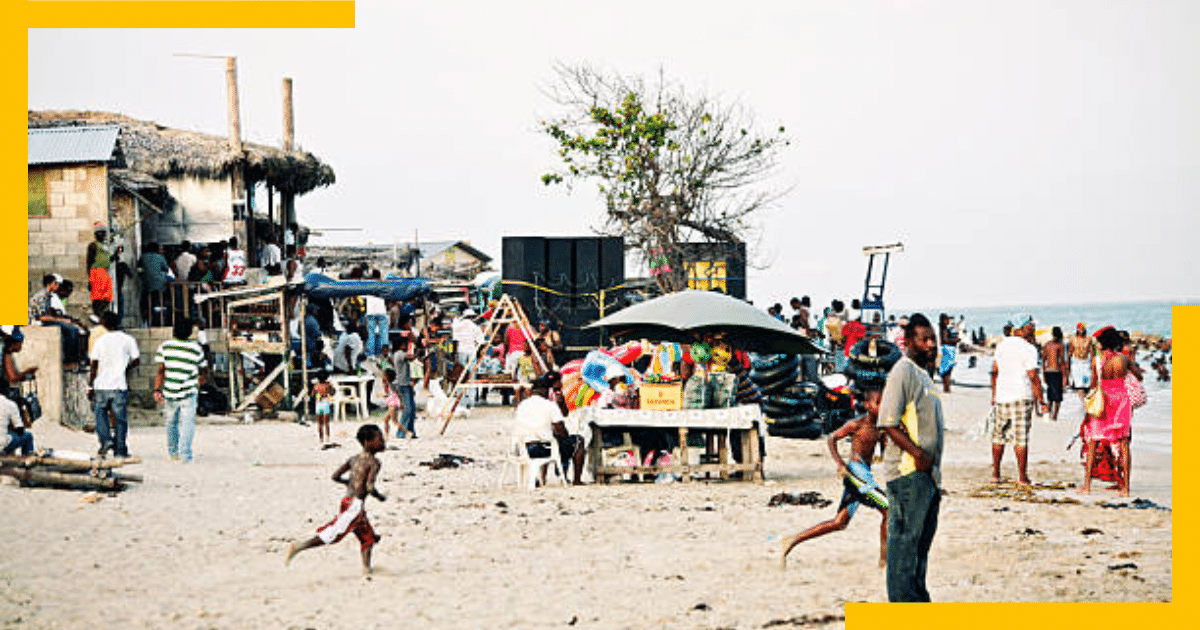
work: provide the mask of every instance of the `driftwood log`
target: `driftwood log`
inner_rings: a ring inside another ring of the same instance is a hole
[[[77,470],[108,469],[120,467],[124,465],[141,463],[140,458],[136,457],[108,459],[100,459],[82,460],[54,457],[53,455],[47,456],[13,456],[0,456],[0,466],[29,468],[39,466],[47,466]]]
[[[13,477],[25,483],[75,489],[98,490],[119,490],[125,488],[122,480],[116,477],[99,477],[84,473],[76,474],[25,468],[7,468],[0,468],[0,475]]]
[[[115,469],[128,464],[136,464],[141,462],[140,458],[92,458],[84,459],[56,456],[52,452],[42,455],[18,456],[0,456],[0,476],[8,476],[19,480],[24,484],[39,485],[71,489],[100,490],[122,490],[127,482],[143,482],[142,476],[118,473]]]

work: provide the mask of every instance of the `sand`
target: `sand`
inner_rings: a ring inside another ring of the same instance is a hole
[[[798,546],[784,571],[778,567],[779,538],[831,517],[841,490],[824,443],[767,438],[766,483],[628,484],[523,490],[496,485],[512,409],[477,408],[469,419],[455,420],[444,437],[424,418],[418,424],[419,439],[381,453],[384,503],[368,500],[368,514],[384,538],[375,550],[376,573],[362,578],[356,540],[302,553],[285,569],[283,556],[290,540],[307,537],[334,515],[341,489],[328,476],[354,450],[355,421],[334,425],[338,449],[319,451],[314,428],[281,422],[238,423],[209,420],[198,428],[195,462],[185,466],[168,460],[162,426],[134,427],[129,442],[146,482],[114,495],[0,486],[0,579],[0,626],[37,628],[390,628],[408,624],[439,628],[758,628],[771,624],[840,626],[846,602],[886,600],[883,571],[877,567],[879,515],[862,508],[846,530]],[[930,559],[929,588],[935,601],[1169,601],[1171,597],[1171,511],[1102,508],[1103,501],[1125,503],[1101,483],[1090,498],[1071,489],[1035,491],[1035,501],[988,489],[990,446],[977,432],[987,407],[986,390],[959,389],[945,398],[947,429],[944,503]],[[1038,484],[1065,486],[1082,481],[1077,449],[1064,449],[1078,422],[1034,420],[1030,473]],[[1135,452],[1133,496],[1170,505],[1170,457]],[[39,446],[93,450],[95,438],[59,427],[34,425]],[[817,491],[835,506],[767,506],[772,494]],[[456,469],[431,470],[418,464],[441,453],[470,456],[478,462]],[[1079,404],[1069,400],[1062,415],[1076,418]],[[1005,476],[1016,477],[1011,452],[1005,463]]]

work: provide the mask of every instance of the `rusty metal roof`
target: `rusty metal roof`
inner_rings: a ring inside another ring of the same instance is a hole
[[[113,159],[120,130],[120,125],[98,125],[28,129],[28,165],[99,162],[106,163]]]

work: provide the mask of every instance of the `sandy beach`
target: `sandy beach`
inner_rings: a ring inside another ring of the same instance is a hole
[[[766,483],[625,484],[525,490],[496,486],[512,408],[486,407],[453,422],[443,437],[422,417],[415,442],[392,441],[381,457],[383,504],[369,499],[367,511],[383,539],[375,550],[375,575],[361,577],[357,544],[352,537],[335,546],[305,552],[286,569],[283,560],[289,540],[307,537],[334,515],[341,490],[328,476],[355,448],[356,421],[334,424],[338,449],[319,451],[314,427],[272,421],[244,424],[210,418],[198,428],[193,465],[175,464],[167,458],[163,426],[136,426],[128,439],[146,482],[114,495],[0,485],[0,529],[6,536],[0,560],[0,626],[7,628],[389,628],[405,623],[437,628],[646,628],[743,628],[842,625],[845,602],[886,601],[883,571],[877,567],[879,515],[862,508],[846,530],[798,546],[784,571],[778,565],[779,538],[833,516],[841,487],[822,441],[767,439]],[[988,390],[961,388],[944,398],[947,417],[945,496],[930,560],[929,588],[935,601],[1170,601],[1171,595],[1172,520],[1170,510],[1104,508],[1101,502],[1128,504],[1101,483],[1090,498],[1079,495],[1078,446],[1064,450],[1079,421],[1034,419],[1029,474],[1040,487],[1030,498],[989,486],[989,447],[980,430]],[[1135,450],[1132,496],[1170,506],[1170,457]],[[40,423],[34,429],[40,447],[94,450],[94,436]],[[814,491],[835,504],[767,506],[772,495]],[[419,463],[449,452],[478,460],[461,468],[433,470]],[[1077,417],[1078,401],[1064,402],[1063,418]],[[1003,469],[1007,479],[1016,477],[1011,451]]]

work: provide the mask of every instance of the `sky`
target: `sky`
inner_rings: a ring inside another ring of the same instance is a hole
[[[499,261],[502,236],[587,236],[601,223],[603,204],[593,184],[546,188],[539,178],[555,166],[555,145],[538,131],[538,121],[562,113],[545,95],[556,62],[586,62],[608,71],[649,77],[660,70],[687,88],[750,108],[764,131],[785,125],[790,142],[767,186],[789,193],[757,218],[764,237],[750,244],[749,298],[763,306],[808,294],[817,306],[861,296],[866,263],[862,247],[901,242],[906,250],[891,259],[885,298],[893,305],[977,306],[1142,300],[1194,301],[1200,294],[1200,273],[1191,258],[1200,216],[1200,3],[1181,1],[932,2],[647,2],[608,0],[601,2],[358,2],[355,30],[29,30],[29,108],[111,110],[169,126],[223,135],[227,129],[223,61],[174,56],[174,52],[237,56],[243,135],[250,141],[279,145],[282,135],[281,78],[293,77],[297,143],[334,167],[338,183],[297,199],[301,223],[330,230],[316,242],[341,244],[465,239]]]

